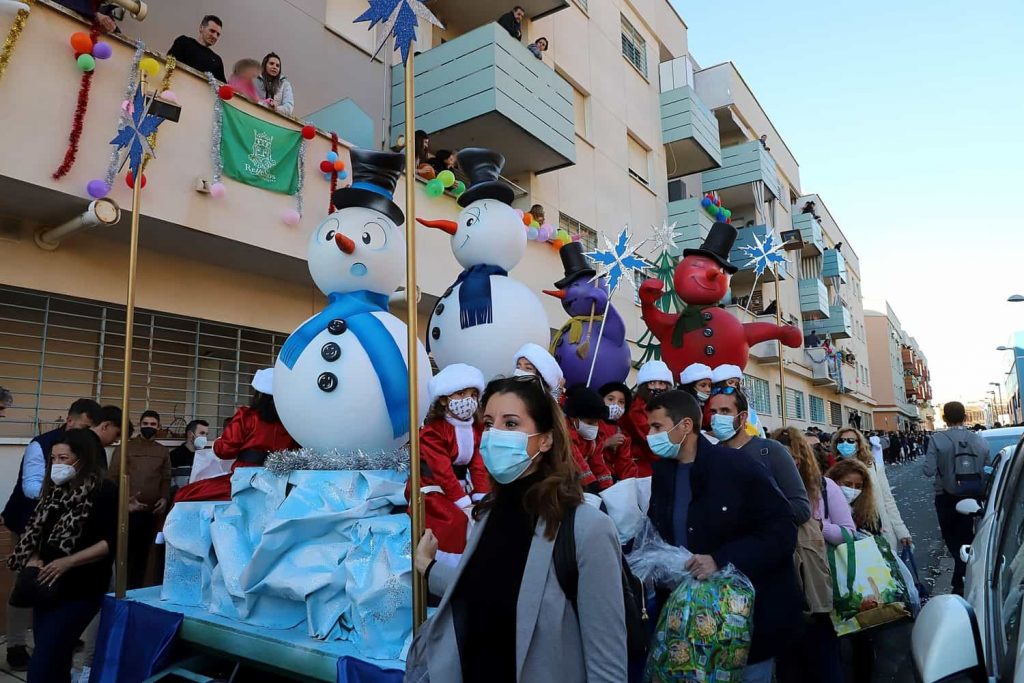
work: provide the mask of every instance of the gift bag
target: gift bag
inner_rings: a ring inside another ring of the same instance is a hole
[[[883,536],[870,536],[857,540],[843,528],[844,543],[838,546],[828,548],[828,557],[833,586],[833,609],[831,616],[837,635],[841,637],[871,628],[911,617],[907,607],[909,600],[908,590],[888,542]]]

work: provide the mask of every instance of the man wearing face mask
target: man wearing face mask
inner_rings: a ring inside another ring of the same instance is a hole
[[[771,683],[774,658],[800,630],[802,599],[792,560],[796,542],[796,526],[788,503],[762,464],[749,456],[709,442],[698,433],[702,414],[695,398],[683,391],[670,391],[653,398],[646,409],[649,427],[648,444],[659,460],[653,464],[652,492],[648,515],[664,540],[694,553],[685,567],[697,580],[705,580],[730,563],[749,578],[755,589],[754,623],[751,647],[743,681]]]
[[[584,490],[588,502],[600,506],[599,493],[613,485],[612,474],[604,459],[603,450],[598,440],[601,421],[608,418],[608,408],[599,394],[583,385],[576,385],[567,389],[564,410],[574,458],[580,471],[580,483]]]
[[[741,390],[731,387],[715,388],[708,405],[712,435],[724,446],[744,452],[757,461],[763,463],[788,501],[795,521],[798,526],[811,518],[811,508],[805,487],[792,457],[783,445],[774,440],[751,436],[744,428],[749,418],[748,402]]]
[[[206,420],[194,419],[187,424],[184,442],[170,451],[172,486],[172,492],[188,483],[194,461],[196,451],[205,449],[209,445],[208,440],[209,424]]]
[[[145,410],[140,417],[140,434],[127,442],[127,471],[129,492],[128,589],[144,587],[149,554],[162,518],[166,513],[170,499],[171,465],[169,449],[155,440],[160,427],[160,415],[154,410]],[[119,482],[120,470],[120,454],[117,448],[111,458],[110,476],[115,483]]]

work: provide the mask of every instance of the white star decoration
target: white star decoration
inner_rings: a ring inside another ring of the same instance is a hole
[[[666,221],[660,226],[652,226],[652,238],[648,241],[652,242],[655,249],[655,256],[660,255],[662,252],[671,250],[675,245],[675,231],[677,226],[677,222],[673,222],[670,226]]]

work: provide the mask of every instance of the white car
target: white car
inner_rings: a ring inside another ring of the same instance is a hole
[[[952,594],[933,597],[923,608],[914,627],[912,643],[913,658],[920,678],[924,683],[943,681],[1008,681],[1024,683],[1024,655],[1024,640],[1019,640],[1024,593],[1024,439],[1014,445],[999,449],[992,462],[993,470],[988,496],[984,507],[968,498],[957,505],[959,513],[979,516],[975,537],[970,546],[964,546],[961,557],[968,562],[965,589],[966,600]]]

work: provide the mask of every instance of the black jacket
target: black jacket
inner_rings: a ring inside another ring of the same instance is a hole
[[[753,664],[780,653],[801,630],[803,598],[797,582],[793,560],[797,533],[790,506],[764,465],[745,453],[715,445],[700,436],[697,455],[690,474],[692,496],[687,519],[688,548],[693,554],[710,554],[720,568],[731,563],[750,579],[755,589],[754,630],[749,660]],[[674,544],[673,511],[678,460],[662,459],[653,463],[652,491],[648,514],[663,539]]]
[[[23,456],[15,486],[2,513],[4,524],[10,530],[19,535],[25,532],[26,526],[34,511],[38,501],[27,497],[22,489],[23,481],[24,456]],[[49,464],[52,448],[65,435],[65,427],[62,426],[33,438],[32,441],[38,443],[43,453],[45,463]]]
[[[496,22],[500,25],[509,33],[509,35],[517,40],[521,40],[522,36],[521,22],[517,21],[511,10],[500,17]]]

